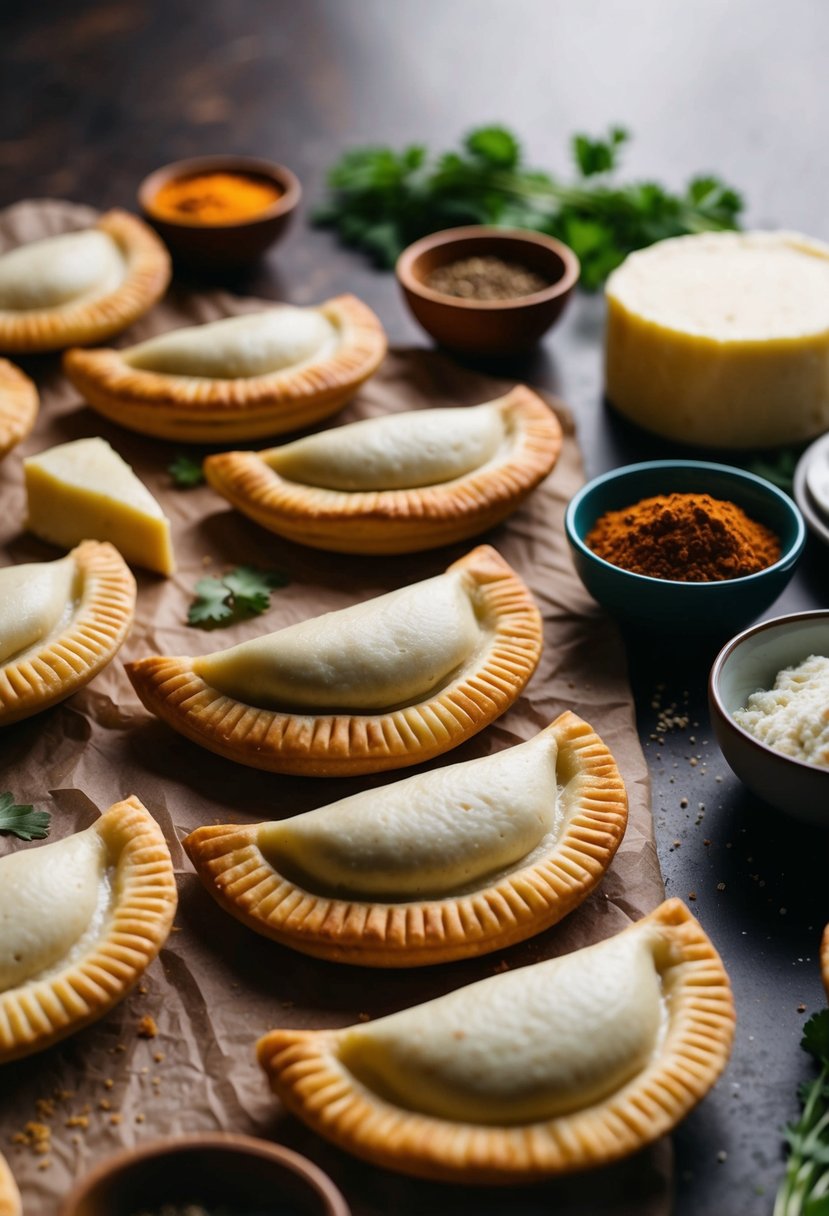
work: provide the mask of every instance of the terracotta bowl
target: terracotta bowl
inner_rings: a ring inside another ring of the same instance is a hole
[[[350,1210],[341,1194],[326,1174],[306,1158],[278,1144],[238,1135],[215,1133],[188,1136],[153,1143],[111,1157],[92,1170],[63,1201],[57,1216],[135,1216],[144,1212],[157,1213],[166,1204],[201,1203],[210,1211],[220,1207],[238,1213],[272,1211],[289,1216],[350,1216]]]
[[[137,196],[143,215],[155,228],[177,260],[195,267],[214,268],[231,268],[253,261],[282,236],[301,198],[300,182],[290,170],[274,162],[252,157],[218,155],[181,160],[157,169],[141,182]],[[279,187],[283,193],[270,207],[247,220],[222,225],[170,220],[153,212],[153,201],[159,190],[172,180],[213,172],[243,173],[267,179]]]
[[[527,230],[510,230],[481,226],[471,226],[437,232],[410,245],[397,260],[396,273],[407,303],[418,322],[441,345],[460,352],[478,355],[508,355],[531,349],[560,316],[578,281],[580,270],[578,258],[567,246],[551,237]],[[525,266],[550,280],[550,287],[530,295],[506,300],[480,301],[446,295],[427,286],[425,281],[434,270],[457,260],[476,255],[496,256]]]

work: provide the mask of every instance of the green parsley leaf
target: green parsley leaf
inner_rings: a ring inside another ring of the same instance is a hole
[[[24,841],[47,838],[52,818],[48,812],[35,810],[31,804],[16,804],[12,792],[0,793],[0,832],[12,834]]]
[[[807,1051],[824,1067],[829,1069],[829,1009],[825,1009],[813,1015],[806,1023],[801,1044],[802,1048]]]
[[[195,588],[196,595],[188,610],[188,623],[193,626],[207,627],[221,623],[230,623],[233,611],[230,601],[230,591],[222,580],[207,576],[197,582]]]
[[[242,565],[219,579],[211,577],[200,579],[195,586],[196,595],[188,610],[188,623],[192,626],[208,629],[231,624],[263,613],[269,608],[271,590],[288,585],[289,579],[283,572],[265,571]]]
[[[185,454],[180,454],[167,466],[167,471],[177,488],[182,489],[194,488],[205,483],[205,477],[202,461]]]
[[[513,132],[494,123],[467,133],[459,149],[432,156],[421,145],[412,145],[398,152],[391,148],[373,147],[347,150],[328,173],[330,197],[315,213],[315,222],[334,228],[344,243],[364,251],[379,266],[391,268],[404,247],[420,237],[443,228],[472,223],[528,228],[556,236],[570,244],[582,262],[582,287],[594,290],[630,252],[667,237],[712,230],[737,228],[743,203],[739,194],[713,174],[696,175],[682,192],[674,193],[655,182],[618,183],[615,178],[622,150],[631,137],[624,128],[615,126],[598,139],[579,132],[570,143],[576,175],[570,184],[523,164],[521,146]]]

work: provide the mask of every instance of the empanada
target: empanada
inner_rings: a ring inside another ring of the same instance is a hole
[[[164,293],[171,277],[171,262],[164,244],[142,220],[124,211],[113,210],[104,214],[91,228],[27,243],[0,255],[0,350],[11,352],[45,351],[105,340],[121,332],[151,308]]]
[[[480,981],[422,1005],[370,1022],[336,1030],[273,1030],[260,1041],[257,1054],[272,1087],[287,1108],[340,1147],[378,1165],[411,1174],[459,1182],[516,1183],[606,1164],[635,1152],[670,1131],[709,1090],[727,1063],[733,1036],[734,1012],[728,976],[706,934],[680,901],[672,899],[619,935],[577,952]]]
[[[557,417],[538,395],[521,385],[502,398],[477,406],[410,411],[368,419],[260,452],[228,452],[207,457],[204,469],[209,483],[234,506],[267,529],[299,543],[341,552],[380,554],[408,553],[454,542],[487,530],[509,515],[554,467],[563,439]]]
[[[356,297],[344,294],[311,309],[279,304],[262,312],[241,315],[198,326],[174,330],[127,349],[69,350],[64,357],[64,372],[93,408],[128,429],[163,438],[197,442],[222,442],[229,439],[253,439],[305,427],[336,412],[376,370],[386,353],[386,338],[378,317]]]
[[[33,382],[14,364],[4,359],[0,359],[0,460],[32,431],[37,416],[39,403],[38,392]]]
[[[538,663],[542,641],[541,618],[527,588],[495,550],[483,545],[449,567],[444,574],[347,608],[302,622],[220,652],[198,658],[154,656],[126,664],[128,675],[146,707],[193,741],[231,760],[270,771],[319,776],[352,775],[416,764],[448,751],[490,723],[515,701]]]
[[[117,550],[109,543],[85,540],[64,558],[53,561],[0,568],[0,727],[26,718],[66,698],[89,681],[114,657],[128,633],[133,617],[136,591],[134,578]]]
[[[612,756],[594,731],[573,713],[565,713],[532,740],[486,757],[422,773],[286,820],[247,826],[205,826],[190,834],[183,843],[204,885],[223,907],[254,930],[301,951],[336,961],[383,967],[426,965],[497,950],[544,930],[580,904],[603,877],[624,834],[628,812],[624,787]]]
[[[89,829],[46,845],[25,848],[0,858],[0,1064],[39,1051],[104,1015],[127,994],[165,943],[177,905],[175,878],[167,845],[155,820],[136,797],[113,804]]]

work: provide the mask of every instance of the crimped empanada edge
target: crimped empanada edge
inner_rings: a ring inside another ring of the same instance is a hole
[[[342,333],[342,341],[333,355],[297,368],[248,378],[224,379],[174,375],[137,369],[127,365],[119,349],[67,350],[62,363],[66,375],[94,409],[129,429],[163,438],[215,442],[231,439],[258,438],[297,429],[332,415],[354,394],[359,386],[376,371],[386,353],[387,343],[381,322],[368,306],[350,294],[324,301],[318,308]]]
[[[643,924],[661,927],[673,956],[665,971],[670,976],[670,1023],[659,1057],[613,1096],[583,1111],[521,1126],[482,1126],[421,1115],[385,1101],[352,1077],[336,1059],[341,1031],[273,1030],[258,1042],[258,1058],[276,1095],[291,1112],[342,1148],[377,1165],[413,1175],[447,1181],[512,1185],[611,1163],[637,1151],[670,1131],[706,1094],[726,1065],[733,1037],[734,1009],[728,976],[710,940],[681,901],[672,898],[625,932],[634,932]]]
[[[26,651],[22,657],[0,665],[0,727],[30,716],[66,698],[90,681],[115,655],[126,637],[133,619],[136,591],[134,577],[117,549],[108,542],[86,540],[69,552],[83,576],[83,591],[80,605],[65,630],[36,649]]]
[[[519,384],[496,403],[518,433],[514,443],[501,462],[489,462],[483,468],[447,482],[413,489],[347,492],[319,488],[284,479],[257,452],[227,452],[206,457],[205,472],[209,484],[231,504],[266,529],[303,544],[334,551],[377,554],[411,552],[463,540],[497,524],[510,515],[554,467],[562,446],[562,431],[556,415],[535,392]]]
[[[495,622],[485,657],[442,690],[420,703],[379,715],[291,713],[259,709],[217,692],[194,672],[190,658],[153,656],[126,664],[127,673],[145,707],[194,742],[226,758],[266,771],[317,776],[339,776],[383,771],[419,763],[450,750],[488,725],[515,702],[535,669],[541,652],[542,630],[540,614],[526,585],[494,549],[481,545],[449,567],[449,571],[466,570],[475,581],[487,616]]]
[[[138,798],[131,796],[111,806],[94,825],[116,856],[117,888],[105,936],[79,961],[47,980],[35,981],[0,993],[0,1064],[38,1052],[103,1016],[129,992],[161,949],[169,933],[177,906],[177,892],[171,857],[160,827]]]
[[[82,299],[59,307],[24,311],[0,310],[0,350],[12,353],[48,351],[105,340],[119,333],[148,311],[164,294],[172,275],[171,261],[166,248],[150,227],[138,217],[122,210],[114,209],[102,215],[94,226],[111,236],[125,256],[127,263],[126,277],[113,292],[86,301]]]
[[[603,878],[623,837],[627,821],[627,798],[614,758],[590,726],[569,711],[561,715],[541,733],[552,733],[557,738],[559,753],[577,766],[579,808],[571,815],[560,839],[547,856],[530,866],[518,868],[495,883],[463,896],[395,903],[327,897],[308,891],[277,872],[263,856],[256,842],[258,826],[218,825],[197,829],[182,842],[204,886],[224,909],[260,934],[314,956],[340,962],[379,967],[411,967],[450,961],[498,950],[540,932],[559,921],[585,899]]]

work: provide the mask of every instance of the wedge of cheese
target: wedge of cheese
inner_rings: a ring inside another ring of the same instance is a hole
[[[693,235],[667,240],[630,255],[607,282],[606,393],[613,406],[635,423],[662,436],[691,444],[737,449],[794,443],[829,429],[829,245],[789,232],[722,233]]]
[[[173,574],[175,567],[169,522],[158,503],[128,465],[104,439],[95,437],[58,445],[25,460],[24,466],[28,503],[28,528],[44,540],[69,548],[86,539],[112,542],[127,561],[166,575]]]

